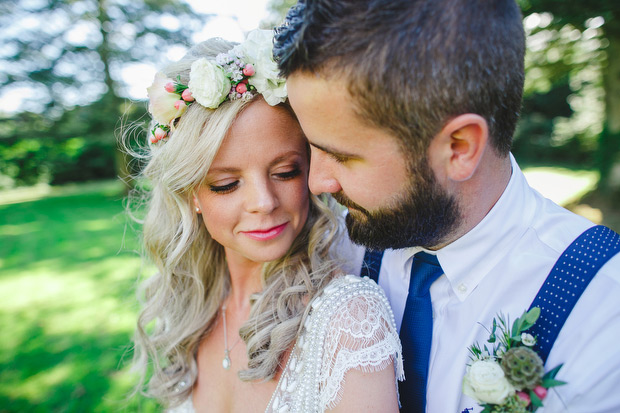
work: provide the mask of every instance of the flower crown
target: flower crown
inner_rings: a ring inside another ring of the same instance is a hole
[[[192,63],[188,85],[182,84],[179,77],[175,80],[167,78],[165,74],[158,72],[152,85],[147,89],[149,98],[149,111],[156,123],[151,131],[150,143],[156,143],[165,138],[174,130],[175,120],[182,116],[189,105],[196,102],[208,109],[215,109],[226,100],[250,100],[258,93],[262,94],[266,102],[273,106],[285,101],[287,97],[285,80],[279,77],[277,65],[273,59],[273,35],[271,30],[261,30],[257,29],[249,33],[245,41],[226,53],[220,53],[214,61],[202,57]]]

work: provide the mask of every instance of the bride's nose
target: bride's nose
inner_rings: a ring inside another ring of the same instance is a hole
[[[246,207],[248,212],[255,213],[269,214],[273,211],[280,205],[279,200],[272,183],[267,180],[259,180],[261,181],[256,181],[251,185],[249,185],[246,194]]]

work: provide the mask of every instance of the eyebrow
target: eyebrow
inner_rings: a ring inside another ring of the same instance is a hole
[[[302,157],[302,154],[295,150],[284,153],[273,160],[269,163],[269,167],[273,167],[279,163],[286,160],[292,156],[297,156]],[[208,174],[214,173],[235,173],[240,171],[240,168],[232,167],[223,167],[219,168],[210,168]]]
[[[327,147],[324,147],[314,143],[310,142],[310,145],[318,149],[323,152],[324,152],[333,156],[344,158],[357,158],[360,156],[350,153],[342,152],[331,149]]]

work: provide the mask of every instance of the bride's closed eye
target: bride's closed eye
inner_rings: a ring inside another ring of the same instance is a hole
[[[301,173],[301,169],[299,166],[295,165],[293,168],[287,171],[275,173],[276,174],[273,175],[282,180],[287,180],[292,179],[300,175]]]
[[[213,192],[219,194],[224,194],[232,192],[237,186],[239,182],[240,181],[236,181],[223,185],[209,185],[209,189]]]
[[[302,171],[299,165],[294,165],[289,168],[281,172],[276,172],[271,175],[277,179],[283,181],[293,179],[301,175]],[[219,185],[211,184],[208,186],[209,190],[217,194],[225,194],[229,193],[233,191],[237,188],[239,184],[239,180],[235,180],[225,184]]]

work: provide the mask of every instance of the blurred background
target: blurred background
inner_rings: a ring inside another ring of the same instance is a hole
[[[240,42],[246,32],[256,27],[270,28],[279,23],[293,0],[239,0],[232,2],[206,0],[2,0],[0,8],[0,246],[0,412],[58,412],[161,411],[154,402],[141,398],[127,398],[136,377],[127,369],[131,356],[130,340],[138,309],[134,292],[138,279],[153,272],[139,257],[138,236],[124,214],[124,196],[133,183],[128,177],[132,165],[117,148],[116,139],[126,125],[147,126],[146,90],[158,68],[181,57],[190,45],[215,35]],[[532,185],[553,200],[592,220],[620,231],[620,4],[615,0],[589,0],[585,3],[556,0],[520,0],[527,34],[526,81],[523,111],[512,149]]]

